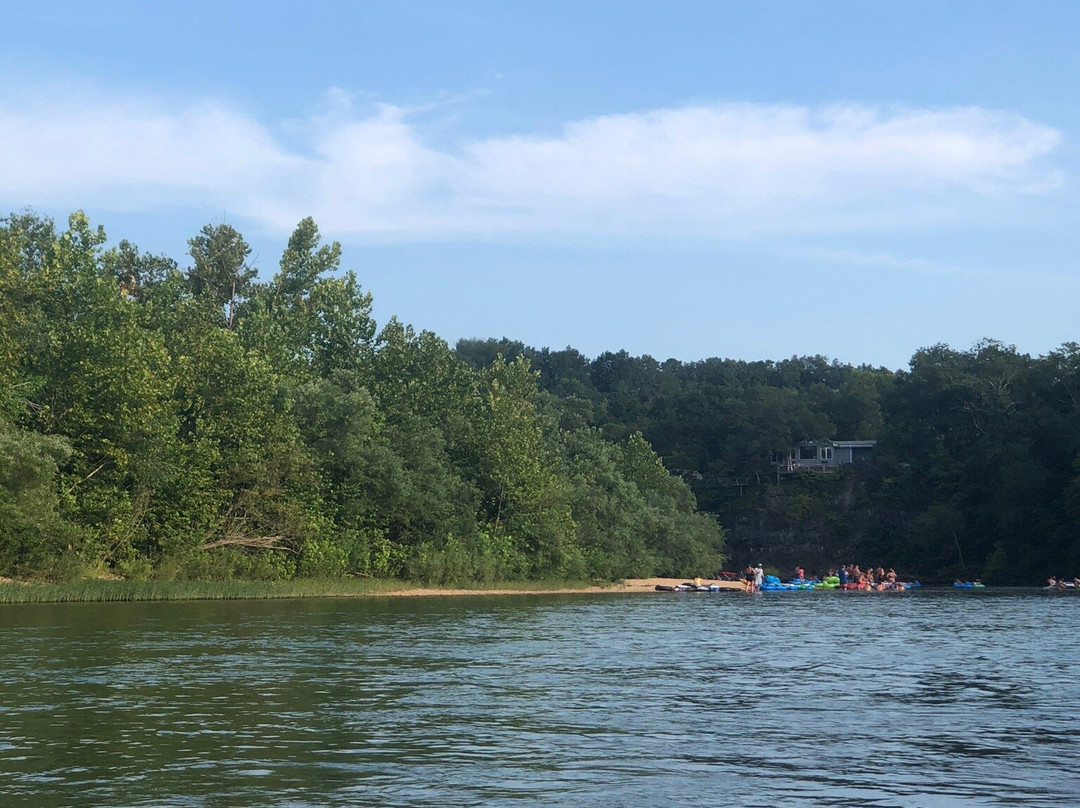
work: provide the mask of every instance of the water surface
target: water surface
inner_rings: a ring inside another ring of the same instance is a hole
[[[987,592],[849,593],[687,594],[312,600],[0,607],[0,806],[207,806],[634,806],[687,801],[736,806],[1058,806],[1080,803],[1080,596]]]

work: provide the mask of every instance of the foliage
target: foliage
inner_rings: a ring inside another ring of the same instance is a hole
[[[144,252],[127,240],[107,249],[105,234],[76,212],[63,233],[48,219],[24,212],[0,221],[0,573],[62,581],[105,575],[139,580],[274,581],[394,576],[443,583],[567,577],[613,577],[718,564],[723,534],[713,520],[695,515],[693,496],[639,435],[611,433],[625,442],[617,446],[586,425],[593,417],[581,378],[567,379],[561,399],[538,387],[538,375],[526,358],[491,355],[480,367],[469,367],[441,338],[391,319],[379,330],[371,316],[372,299],[352,272],[340,270],[340,245],[324,244],[311,218],[297,224],[273,278],[260,282],[244,237],[228,224],[207,225],[189,241],[191,266]],[[581,374],[583,356],[568,352],[539,358]]]
[[[917,352],[904,372],[846,365],[817,356],[751,363],[714,358],[687,363],[610,351],[590,360],[572,348],[536,350],[514,340],[464,340],[455,346],[392,318],[379,329],[372,316],[372,298],[310,218],[297,223],[273,277],[260,281],[244,237],[229,224],[208,225],[189,241],[191,266],[142,252],[128,240],[107,248],[105,234],[76,212],[61,231],[52,220],[25,211],[0,220],[0,573],[62,580],[102,574],[138,579],[281,580],[396,576],[436,582],[709,574],[724,562],[724,522],[739,546],[760,554],[801,533],[834,550],[927,576],[1030,581],[1080,571],[1080,346],[1074,343],[1035,358],[988,339],[963,352],[939,344]],[[878,439],[875,462],[829,480],[784,478],[775,465],[802,441]]]
[[[793,536],[805,536],[801,553],[826,554],[832,564],[856,561],[890,565],[927,579],[982,578],[996,582],[1037,582],[1051,574],[1072,576],[1080,572],[1080,347],[1073,342],[1036,359],[989,339],[961,352],[940,344],[917,352],[905,372],[846,365],[820,357],[796,357],[778,362],[744,362],[714,358],[688,363],[608,351],[590,362],[571,348],[552,352],[506,340],[462,340],[457,354],[473,365],[500,353],[528,358],[540,372],[539,385],[552,396],[556,420],[570,430],[590,429],[633,446],[635,435],[690,483],[701,507],[729,526],[734,550],[742,563],[784,553]],[[877,461],[826,481],[777,475],[777,464],[802,441],[877,439]],[[587,492],[598,509],[600,491],[615,492],[602,485]],[[649,465],[621,468],[632,479]],[[575,503],[575,517],[587,525],[582,502]],[[664,557],[680,559],[678,548],[666,546]],[[675,481],[655,476],[663,487]],[[619,532],[619,519],[606,518]]]
[[[58,467],[70,457],[71,449],[67,441],[61,438],[0,426],[0,565],[4,569],[23,572],[43,567],[75,538],[75,529],[59,516]]]
[[[105,233],[76,212],[62,231],[51,220],[26,211],[0,220],[0,574],[63,580],[103,574],[138,579],[283,580],[397,576],[436,582],[709,574],[724,563],[724,523],[732,526],[733,545],[763,553],[800,534],[831,550],[927,576],[1029,581],[1080,571],[1080,346],[1073,343],[1034,359],[990,339],[961,352],[939,344],[917,352],[904,372],[846,365],[817,356],[751,363],[713,358],[687,363],[610,351],[590,360],[572,348],[536,350],[514,340],[465,340],[452,348],[438,336],[391,319],[379,329],[372,316],[372,298],[310,218],[297,223],[273,278],[260,280],[243,236],[228,224],[208,225],[189,241],[191,266],[142,252],[127,240],[107,248]],[[785,478],[776,466],[800,441],[878,439],[875,462],[828,480]]]

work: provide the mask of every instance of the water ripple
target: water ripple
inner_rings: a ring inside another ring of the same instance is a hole
[[[580,596],[6,607],[0,613],[6,641],[0,654],[0,805],[39,808],[74,806],[180,808],[255,805],[288,808],[352,806],[640,805],[654,802],[705,801],[734,806],[1061,806],[1080,790],[1080,733],[1072,710],[1080,700],[1080,651],[1075,640],[1080,599],[1051,599],[1034,592],[976,596],[926,591],[911,597],[846,597],[840,593],[791,597]]]

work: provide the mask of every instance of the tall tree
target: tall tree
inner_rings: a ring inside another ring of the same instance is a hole
[[[270,283],[255,288],[245,325],[245,340],[267,355],[289,365],[296,375],[328,378],[334,371],[354,371],[369,358],[376,327],[371,315],[372,299],[370,293],[364,292],[352,270],[339,276],[341,249],[338,242],[320,246],[320,234],[313,220],[307,217],[297,225],[282,256],[279,271]]]
[[[195,264],[187,271],[192,292],[198,297],[209,297],[217,302],[225,310],[226,324],[231,331],[234,327],[236,305],[250,293],[252,281],[257,275],[257,269],[246,263],[251,249],[240,233],[229,224],[206,225],[202,229],[199,234],[189,240],[189,252]]]

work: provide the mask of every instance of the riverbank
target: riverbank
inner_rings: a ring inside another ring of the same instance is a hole
[[[533,587],[527,584],[519,588],[488,589],[419,588],[396,590],[378,593],[381,596],[397,596],[486,595],[539,594],[638,593],[655,592],[657,586],[674,586],[687,582],[691,578],[646,578],[642,579],[629,579],[619,582],[600,584],[588,584],[577,586],[562,586],[544,587],[540,585]],[[744,590],[743,583],[737,582],[708,580],[703,582],[727,589]]]
[[[563,581],[547,582],[513,582],[484,587],[434,587],[402,581],[367,579],[331,580],[298,580],[282,582],[255,582],[251,581],[199,582],[92,580],[58,583],[0,581],[0,604],[33,603],[212,600],[270,599],[328,597],[414,597],[620,593],[653,592],[657,585],[675,585],[687,579],[647,578],[608,583]],[[738,583],[720,582],[720,586],[742,588]]]

